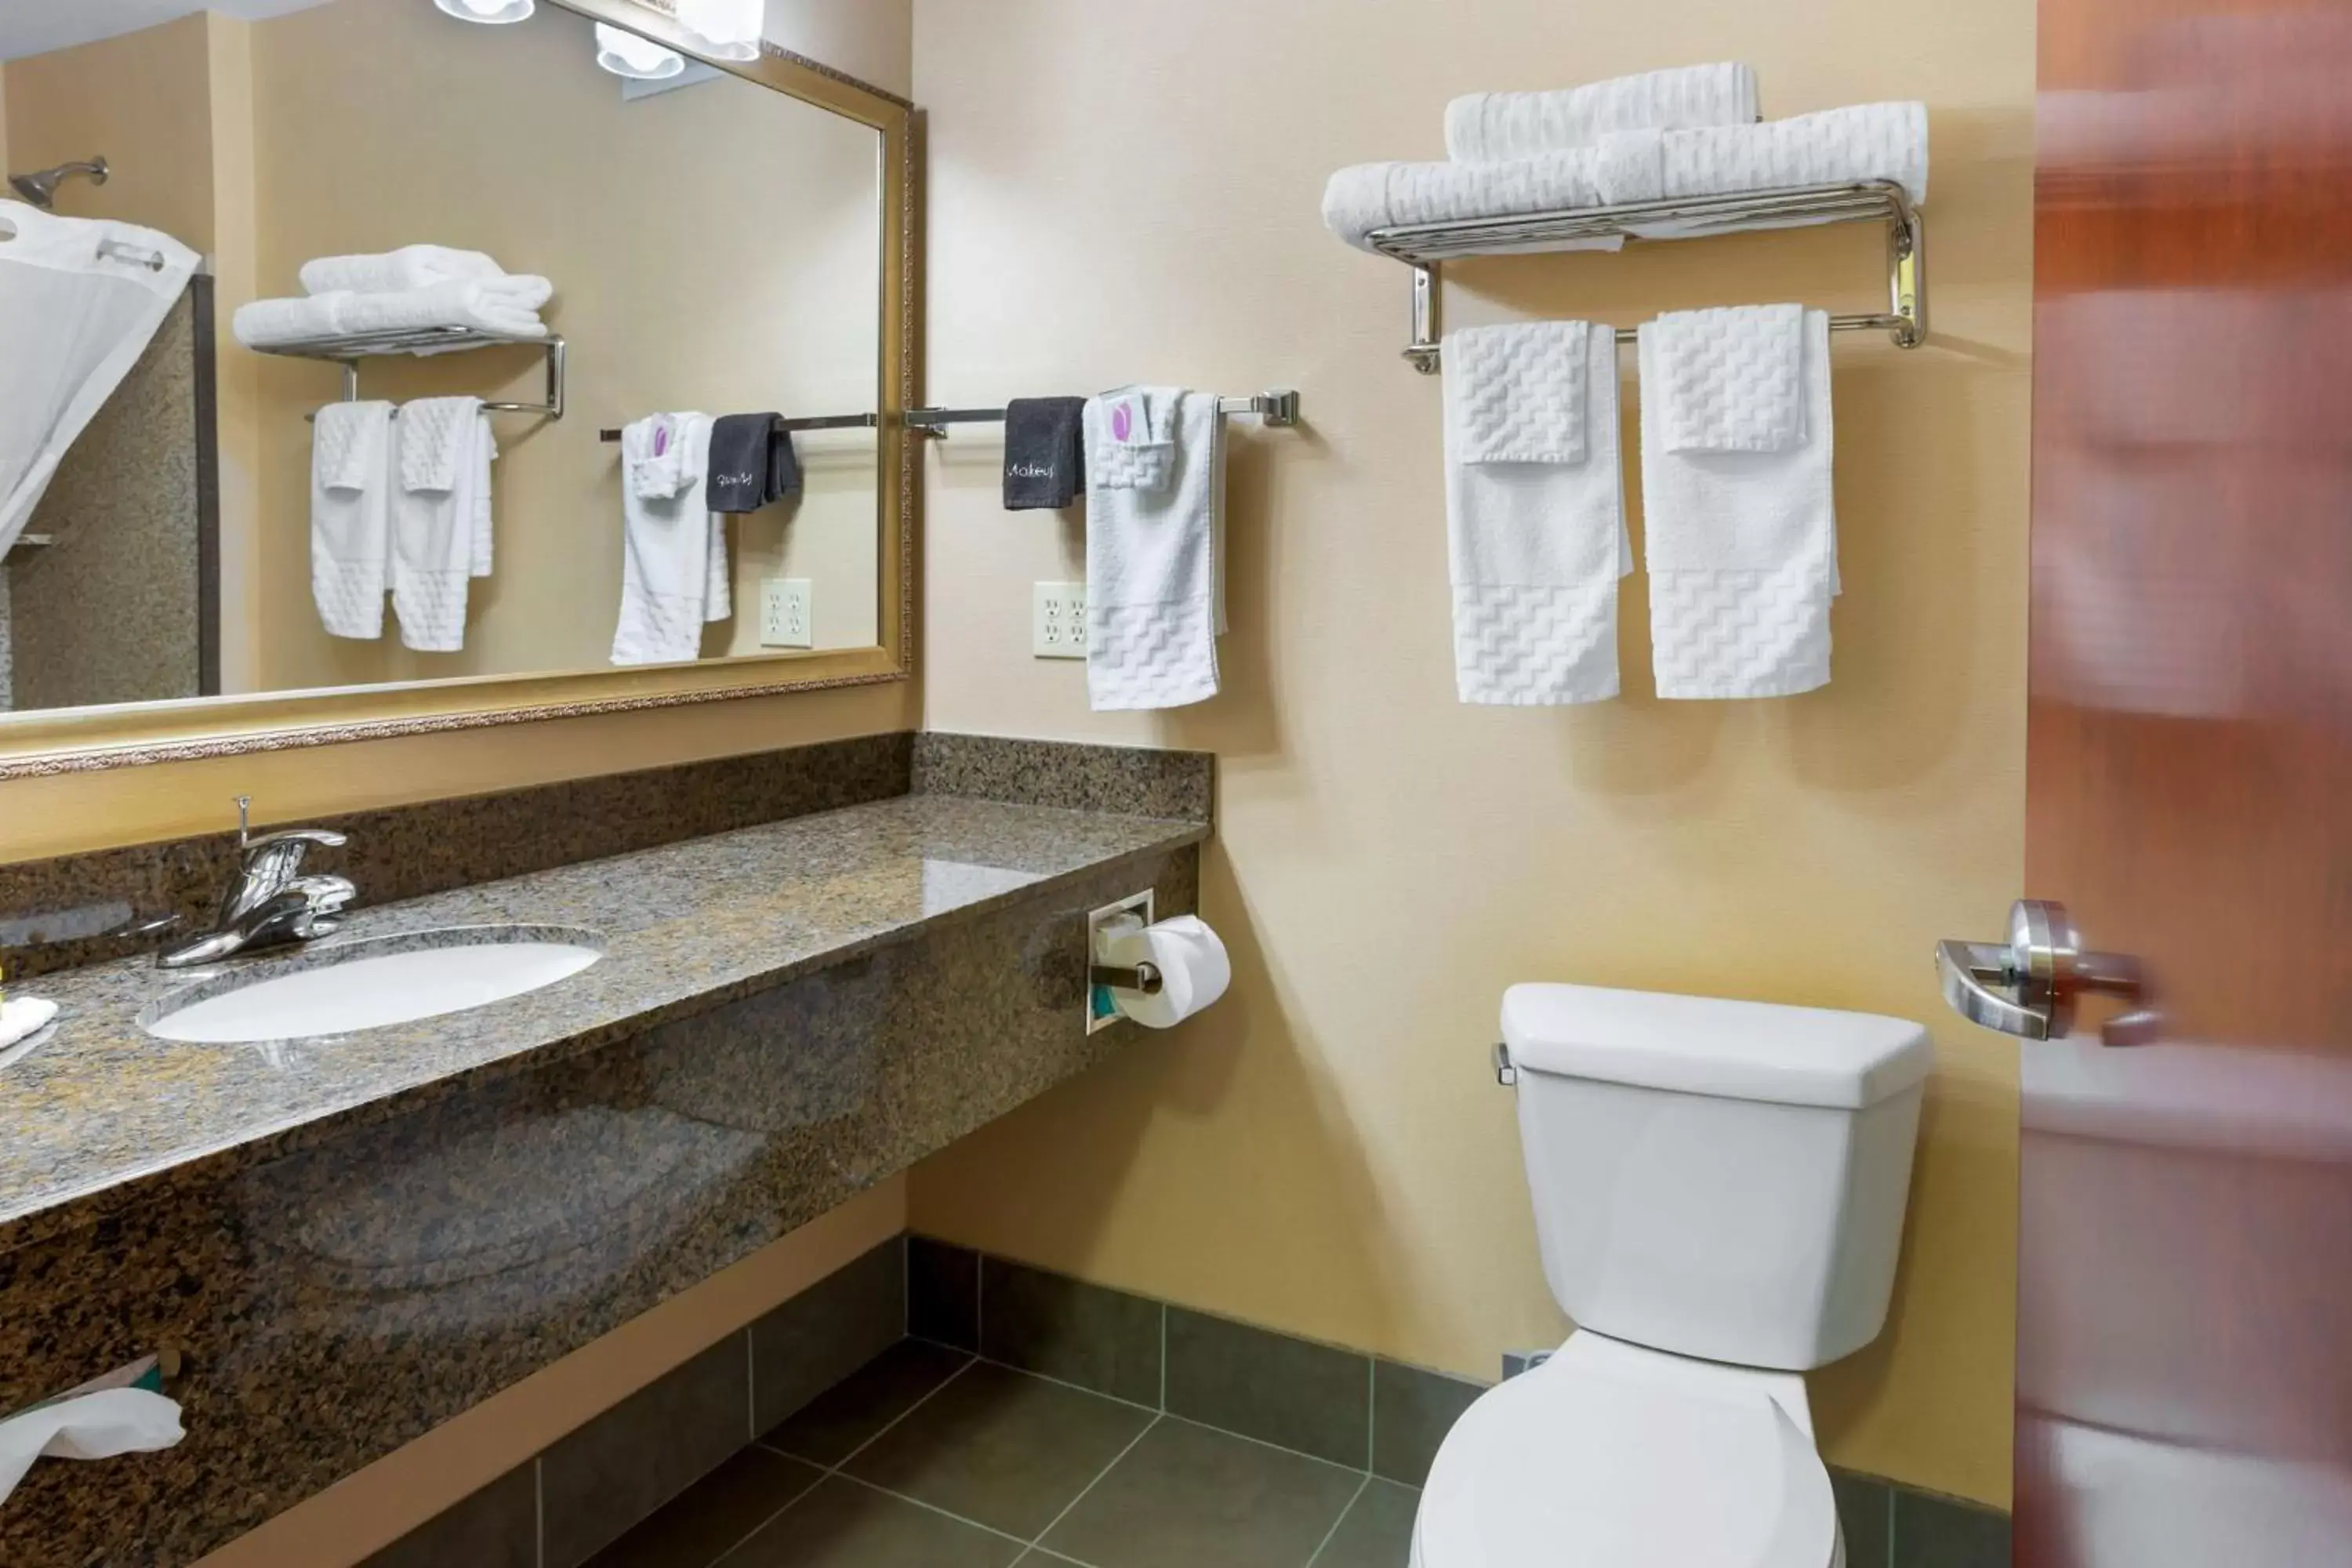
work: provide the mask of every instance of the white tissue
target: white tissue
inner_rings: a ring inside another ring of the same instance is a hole
[[[174,1446],[184,1436],[178,1404],[163,1395],[140,1388],[116,1388],[57,1401],[0,1422],[0,1500],[5,1500],[37,1458],[101,1459],[126,1453],[152,1451]]]
[[[1116,967],[1131,967],[1143,962],[1156,965],[1162,976],[1162,988],[1156,996],[1120,987],[1111,987],[1112,1001],[1122,1015],[1150,1028],[1168,1028],[1214,1003],[1226,992],[1231,981],[1231,961],[1223,942],[1206,923],[1189,914],[1103,939],[1100,963]]]

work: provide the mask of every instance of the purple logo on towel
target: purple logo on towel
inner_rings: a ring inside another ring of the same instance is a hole
[[[1114,406],[1111,417],[1111,429],[1115,439],[1122,443],[1129,442],[1132,437],[1133,420],[1130,405],[1122,403]]]
[[[665,456],[669,441],[670,433],[668,426],[665,424],[656,426],[654,443],[654,456],[658,457]]]

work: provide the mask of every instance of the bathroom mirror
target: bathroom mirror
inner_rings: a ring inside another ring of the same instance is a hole
[[[0,16],[0,776],[903,677],[911,516],[908,105],[761,40],[758,0],[280,0],[215,9],[91,0]]]

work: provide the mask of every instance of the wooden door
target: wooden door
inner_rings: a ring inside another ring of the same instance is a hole
[[[2016,1563],[2034,1568],[2352,1564],[2352,0],[2041,0],[2028,892],[2068,905],[2087,944],[2143,958],[2163,1021],[2155,1045],[2104,1046],[2090,1017],[2067,1040],[2024,1043]]]

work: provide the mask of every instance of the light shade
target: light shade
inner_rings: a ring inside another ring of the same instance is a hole
[[[676,0],[677,17],[680,25],[695,35],[710,57],[733,60],[753,60],[760,57],[766,0]]]
[[[436,6],[444,13],[466,21],[494,25],[516,23],[527,20],[532,16],[536,8],[536,0],[435,0]]]
[[[687,63],[680,54],[627,30],[599,23],[594,26],[598,66],[617,76],[641,80],[662,80],[682,74]]]

